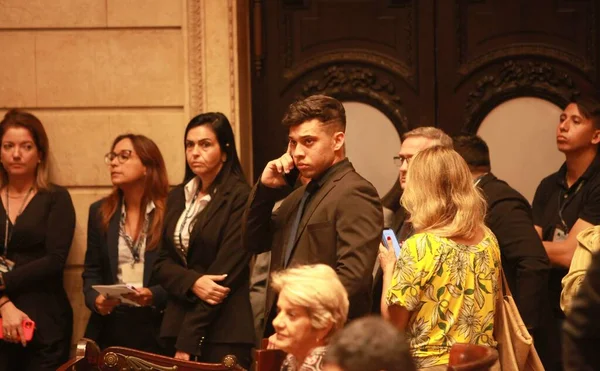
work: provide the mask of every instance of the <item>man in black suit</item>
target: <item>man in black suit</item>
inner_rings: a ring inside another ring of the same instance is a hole
[[[372,273],[383,226],[382,208],[379,197],[374,187],[357,173],[345,155],[345,110],[341,103],[334,98],[318,95],[291,104],[281,123],[289,128],[289,140],[288,151],[279,158],[268,163],[249,197],[242,225],[243,247],[254,253],[271,250],[271,272],[293,265],[323,263],[335,269],[348,293],[350,303],[349,320],[369,313],[371,305]],[[265,337],[273,333],[272,322],[276,300],[273,290],[268,287],[265,308]],[[279,209],[272,216],[272,210],[276,201],[289,193],[298,173],[311,181],[307,185],[294,190],[283,201]]]
[[[540,332],[547,323],[543,318],[543,314],[548,311],[547,304],[547,289],[550,266],[548,257],[534,227],[531,207],[528,201],[517,191],[491,173],[489,150],[487,144],[477,135],[454,137],[454,148],[465,160],[469,166],[475,183],[481,190],[488,203],[488,210],[486,220],[487,225],[497,237],[501,252],[503,270],[523,320],[529,331],[536,339],[536,348],[543,359],[546,352]]]

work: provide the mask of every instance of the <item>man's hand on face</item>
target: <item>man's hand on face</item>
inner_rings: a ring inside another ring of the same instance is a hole
[[[290,153],[290,148],[288,144],[288,151],[279,158],[271,161],[267,164],[261,176],[261,183],[266,186],[272,188],[279,188],[285,186],[287,183],[285,178],[285,174],[288,174],[295,167],[293,159]]]

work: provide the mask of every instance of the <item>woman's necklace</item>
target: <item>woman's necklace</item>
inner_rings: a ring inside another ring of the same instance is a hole
[[[5,232],[4,247],[4,251],[3,255],[6,256],[8,243],[10,240],[8,232],[9,231],[10,213],[10,204],[9,197],[10,199],[8,188],[8,184],[6,187],[6,213]],[[15,225],[17,220],[17,219],[22,212],[29,197],[33,191],[33,185],[25,195],[17,214],[15,218]],[[14,224],[13,227],[14,229]]]

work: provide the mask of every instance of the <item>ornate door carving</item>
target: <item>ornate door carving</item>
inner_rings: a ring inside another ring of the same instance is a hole
[[[453,134],[462,131],[475,132],[484,117],[499,103],[517,96],[535,96],[549,100],[561,107],[573,96],[592,90],[600,77],[597,66],[600,55],[598,18],[600,9],[598,0],[560,0],[556,1],[536,0],[461,0],[459,1],[437,1],[437,79],[439,127]]]
[[[389,117],[400,133],[414,127],[430,125],[437,126],[452,134],[464,131],[475,132],[485,115],[504,100],[519,96],[539,96],[562,106],[572,96],[596,89],[600,78],[598,63],[600,59],[600,5],[597,0],[270,0],[252,0],[252,52],[254,175],[259,176],[266,162],[279,156],[286,148],[286,129],[279,125],[287,106],[297,98],[319,93],[331,95],[343,100],[361,101],[377,107]]]
[[[433,41],[433,29],[430,24],[433,17],[432,0],[254,0],[253,13],[253,134],[255,175],[259,176],[266,162],[281,155],[286,147],[287,130],[280,125],[283,114],[290,103],[299,98],[315,94],[327,94],[343,100],[359,101],[373,105],[386,114],[401,133],[413,126],[434,124]]]

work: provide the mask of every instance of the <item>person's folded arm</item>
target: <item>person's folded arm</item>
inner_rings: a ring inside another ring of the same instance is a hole
[[[592,224],[580,218],[575,223],[569,232],[566,239],[563,241],[544,241],[543,244],[551,263],[560,267],[567,268],[570,266],[577,244],[576,236],[584,230],[593,226]]]

